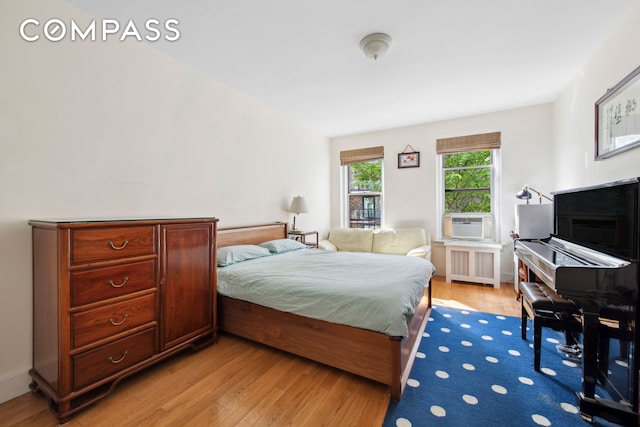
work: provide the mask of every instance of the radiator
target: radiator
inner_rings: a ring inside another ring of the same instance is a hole
[[[475,244],[472,242],[453,241],[445,243],[446,249],[446,279],[449,283],[454,280],[490,284],[498,288],[500,284],[499,252],[501,247],[497,244]]]

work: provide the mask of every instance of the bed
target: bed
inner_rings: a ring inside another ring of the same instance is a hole
[[[252,270],[277,260],[291,268],[280,268],[280,273],[291,276],[299,259],[315,260],[330,255],[319,249],[305,249],[295,253],[285,253],[243,262],[242,269],[236,264],[218,267],[218,325],[222,331],[291,353],[388,385],[392,400],[400,401],[431,307],[431,277],[434,267],[425,260],[419,261],[429,264],[429,272],[422,280],[420,292],[409,315],[404,314],[404,325],[382,320],[378,326],[350,326],[351,320],[340,323],[324,319],[321,313],[316,316],[313,311],[319,312],[315,294],[307,295],[313,314],[299,314],[296,309],[280,309],[267,306],[268,296],[263,290],[259,296],[241,295],[247,289],[241,289],[240,296],[228,296],[230,288],[252,288],[241,284],[255,280],[246,274],[233,279],[232,271],[238,270],[250,275]],[[255,245],[288,238],[287,224],[282,223],[252,225],[243,227],[223,227],[218,230],[217,245],[220,254],[241,245]],[[391,260],[402,263],[412,258],[396,255],[363,254],[374,257],[378,264]],[[327,286],[327,280],[339,281],[340,277],[327,278],[324,273],[318,273],[324,280],[315,288]],[[336,307],[336,303],[323,303],[327,306]],[[276,280],[281,279],[282,274],[275,274]],[[342,314],[342,309],[335,309],[338,315]],[[287,297],[282,300],[294,299]]]

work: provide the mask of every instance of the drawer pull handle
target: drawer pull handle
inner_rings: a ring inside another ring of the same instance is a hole
[[[115,288],[119,288],[123,286],[127,283],[128,279],[129,278],[125,276],[121,284],[115,284],[113,280],[109,280],[108,282],[111,286]]]
[[[122,355],[120,359],[116,360],[113,359],[113,357],[109,356],[107,360],[113,364],[117,364],[123,361],[126,357],[128,353],[128,350],[125,350]]]
[[[114,241],[109,241],[109,245],[110,245],[112,249],[116,250],[120,250],[124,249],[127,245],[128,244],[128,240],[125,240],[123,244],[120,246],[115,246],[113,242]]]
[[[109,318],[109,322],[114,326],[116,326],[120,325],[124,323],[128,316],[128,314],[126,313],[122,316],[122,320],[118,322],[116,322],[112,319],[114,318]]]

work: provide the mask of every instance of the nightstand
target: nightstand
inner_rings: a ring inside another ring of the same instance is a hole
[[[289,237],[306,245],[311,248],[318,248],[318,231],[289,231]]]

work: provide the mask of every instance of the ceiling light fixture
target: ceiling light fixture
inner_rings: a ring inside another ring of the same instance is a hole
[[[360,41],[360,48],[364,53],[366,57],[373,60],[377,60],[385,54],[389,48],[392,40],[390,36],[386,34],[382,33],[374,33],[366,36]]]

